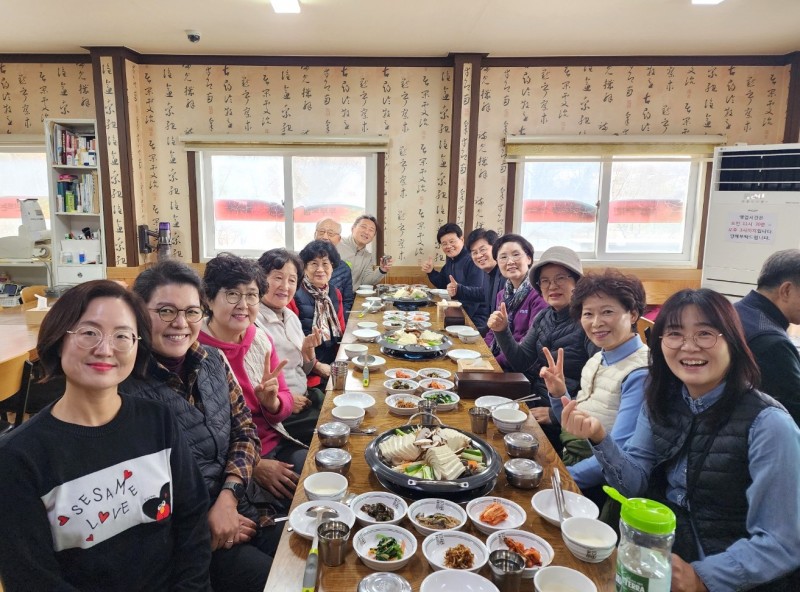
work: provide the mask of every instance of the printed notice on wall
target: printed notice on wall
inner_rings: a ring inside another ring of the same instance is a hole
[[[775,218],[774,214],[746,212],[729,213],[728,242],[768,244],[774,242]]]

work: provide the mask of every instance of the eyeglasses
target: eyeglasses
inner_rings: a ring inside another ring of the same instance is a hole
[[[525,256],[525,253],[521,252],[516,252],[509,254],[505,254],[498,256],[497,261],[501,263],[505,263],[509,261],[513,261],[517,262],[522,260]]]
[[[715,333],[708,331],[699,331],[690,337],[684,336],[681,332],[671,331],[659,337],[664,345],[671,349],[681,349],[688,339],[691,339],[698,348],[705,349],[713,348],[722,333]]]
[[[89,350],[96,348],[107,338],[100,330],[86,326],[79,326],[73,331],[66,331],[66,333],[74,336],[75,342],[79,347]],[[109,335],[111,347],[116,351],[125,353],[131,351],[141,338],[129,330],[118,330]]]
[[[330,261],[326,259],[320,263],[319,261],[313,260],[307,263],[307,267],[311,270],[316,270],[320,268],[327,269],[331,269],[332,265]]]
[[[571,279],[571,276],[567,275],[558,275],[551,279],[545,278],[540,278],[538,285],[543,289],[547,289],[551,286],[562,285],[567,281]]]
[[[176,307],[168,306],[164,306],[156,309],[151,308],[150,310],[157,313],[160,319],[165,322],[169,323],[173,321],[177,318],[179,313],[183,312],[187,322],[192,323],[196,323],[202,320],[204,316],[202,308],[198,307],[189,307],[185,309],[177,309]]]
[[[252,293],[242,294],[241,292],[233,290],[227,290],[225,293],[225,299],[230,304],[238,304],[244,297],[245,303],[249,306],[256,306],[259,302],[260,299],[258,293]]]
[[[341,234],[340,233],[333,230],[327,230],[319,229],[315,231],[318,236],[324,236],[333,237],[338,236]]]
[[[459,242],[458,240],[454,240],[450,241],[443,241],[439,243],[442,248],[447,247],[454,246],[458,246]]]
[[[478,249],[473,249],[470,253],[472,257],[483,255],[487,253],[491,253],[491,248],[485,246]]]

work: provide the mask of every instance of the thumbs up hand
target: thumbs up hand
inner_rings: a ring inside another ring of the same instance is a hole
[[[421,268],[424,273],[429,273],[433,271],[433,257],[429,257],[426,261],[421,264]]]
[[[452,298],[456,296],[458,289],[458,284],[454,277],[450,274],[449,279],[450,281],[447,286],[447,291],[450,297]]]
[[[487,327],[493,331],[497,332],[504,331],[509,325],[509,321],[506,307],[504,302],[501,302],[499,309],[493,312],[490,316],[487,322]]]

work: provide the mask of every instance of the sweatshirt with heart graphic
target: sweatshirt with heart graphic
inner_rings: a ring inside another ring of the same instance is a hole
[[[110,423],[96,428],[66,423],[53,417],[49,407],[0,440],[0,521],[4,532],[0,540],[0,579],[7,592],[34,590],[130,591],[139,590],[209,591],[210,538],[207,524],[208,496],[202,477],[172,415],[166,407],[151,401],[123,396],[121,410]]]

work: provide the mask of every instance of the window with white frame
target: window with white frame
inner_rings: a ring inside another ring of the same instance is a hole
[[[48,169],[45,149],[43,143],[39,145],[0,145],[0,236],[17,236],[19,227],[22,223],[19,200],[37,198],[42,211],[48,230],[50,226],[50,213],[48,193]]]
[[[705,143],[643,145],[634,143],[596,144],[591,143],[543,145],[517,144],[509,137],[509,159],[517,162],[517,184],[514,229],[532,242],[538,254],[555,245],[568,246],[588,261],[635,264],[639,263],[688,264],[697,260],[705,169],[712,152],[710,139],[704,137]]]
[[[277,247],[298,250],[313,239],[316,223],[323,218],[331,218],[341,223],[345,235],[358,215],[375,212],[377,207],[377,152],[350,148],[308,148],[286,147],[242,150],[209,148],[199,151],[199,176],[202,247],[201,260],[213,258],[219,252],[226,251],[249,257],[258,257],[266,250]]]

